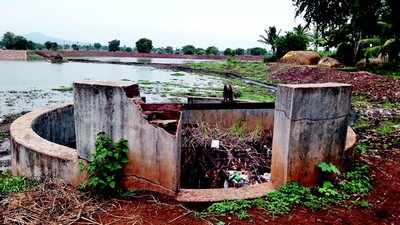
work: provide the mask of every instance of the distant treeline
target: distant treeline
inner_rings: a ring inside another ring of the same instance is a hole
[[[205,49],[203,48],[198,48],[193,45],[186,45],[180,48],[175,48],[171,46],[154,48],[152,40],[145,38],[141,38],[136,42],[134,47],[124,46],[120,46],[120,40],[112,40],[106,45],[102,45],[101,43],[85,44],[74,44],[70,45],[68,44],[60,45],[59,43],[48,41],[43,44],[33,42],[23,37],[10,32],[5,33],[0,41],[0,48],[4,49],[21,50],[51,50],[55,51],[60,50],[71,50],[78,51],[82,50],[87,51],[108,51],[113,52],[117,51],[132,52],[147,53],[170,54],[199,55],[214,55],[239,56],[244,55],[263,56],[270,55],[270,52],[263,48],[257,47],[245,49],[241,48],[228,48],[224,50],[219,49],[215,46],[211,46]]]

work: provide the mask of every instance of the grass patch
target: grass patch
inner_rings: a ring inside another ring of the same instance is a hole
[[[396,102],[391,102],[387,101],[383,103],[382,104],[382,108],[387,109],[400,109],[400,104]]]
[[[8,134],[4,132],[0,131],[0,142],[4,141],[7,137],[8,139]]]
[[[228,60],[224,62],[198,62],[186,64],[188,66],[193,69],[203,70],[211,72],[226,73],[234,73],[244,77],[260,81],[266,81],[267,75],[267,68],[265,63],[261,62],[252,62],[232,60]]]
[[[180,77],[181,77],[186,75],[183,73],[178,72],[176,73],[171,74],[171,76]]]
[[[356,206],[358,206],[362,208],[369,208],[373,206],[366,200],[356,200],[351,202]]]
[[[59,86],[61,87],[51,89],[54,91],[65,92],[71,92],[73,91],[73,87],[71,86]]]
[[[47,59],[33,52],[29,51],[27,53],[27,60],[30,61],[42,61]]]
[[[3,173],[5,174],[0,174],[0,194],[7,194],[26,191],[35,186],[38,184],[37,182],[29,179],[25,177],[17,176],[13,176],[9,173]]]
[[[361,143],[357,144],[356,148],[356,152],[361,155],[363,155],[367,153],[368,153],[369,149],[370,149],[370,145],[367,143]]]
[[[360,163],[355,163],[350,171],[341,174],[333,165],[325,163],[320,165],[320,168],[326,171],[326,174],[336,174],[341,181],[336,184],[326,179],[319,187],[311,189],[303,186],[297,183],[290,183],[283,186],[276,191],[268,193],[266,197],[260,198],[253,200],[227,201],[212,204],[207,210],[208,213],[219,214],[233,214],[237,216],[241,219],[245,219],[249,217],[247,210],[253,207],[257,207],[265,209],[274,217],[290,213],[295,206],[303,206],[311,209],[315,211],[326,208],[333,204],[349,199],[352,197],[356,198],[367,194],[372,188],[372,183],[368,166]],[[367,202],[355,200],[352,203],[361,207],[369,205]]]
[[[353,128],[363,130],[369,128],[371,125],[368,119],[369,118],[361,117],[354,123]]]
[[[400,124],[397,123],[393,121],[383,121],[380,125],[376,130],[377,133],[383,136],[387,136],[390,135],[396,131],[400,128]]]
[[[365,108],[372,107],[373,105],[369,99],[368,98],[368,97],[360,95],[355,95],[353,96],[352,97],[352,105],[356,108]]]

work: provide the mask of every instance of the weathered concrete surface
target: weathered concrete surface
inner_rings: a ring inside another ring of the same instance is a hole
[[[0,50],[0,60],[27,60],[27,51],[23,50]]]
[[[37,133],[41,137],[51,142],[70,147],[75,148],[76,137],[75,136],[74,110],[74,105],[69,105],[67,106],[58,108],[51,111],[38,116],[34,122],[32,127],[33,131]]]
[[[41,137],[32,129],[39,118],[54,112],[56,114],[61,114],[64,112],[70,112],[72,105],[65,105],[59,108],[55,107],[37,110],[27,114],[19,118],[13,122],[10,129],[11,137],[12,171],[13,175],[21,175],[32,178],[53,178],[60,179],[69,184],[77,185],[81,181],[78,160],[78,155],[75,149],[51,142]],[[48,121],[45,123],[51,127],[60,122],[54,119],[53,121]],[[51,119],[60,118],[63,116],[61,115],[53,116],[47,118]],[[44,131],[42,135],[46,136]],[[47,130],[43,128],[42,131]],[[47,129],[49,132],[51,129]]]
[[[80,81],[74,83],[75,117],[75,121],[77,141],[77,147],[80,157],[89,160],[91,155],[95,150],[95,145],[96,135],[100,132],[104,132],[112,137],[115,142],[121,139],[128,139],[129,149],[129,161],[127,165],[124,169],[124,183],[129,188],[139,188],[143,185],[135,180],[142,179],[151,183],[155,186],[158,185],[175,193],[178,189],[179,185],[179,174],[180,151],[178,151],[178,140],[176,136],[170,134],[165,130],[150,124],[144,117],[139,105],[133,102],[139,101],[139,86],[133,83],[129,82]]]
[[[297,181],[305,185],[310,186],[317,184],[319,175],[319,171],[317,167],[320,162],[330,162],[340,167],[342,164],[346,140],[347,130],[347,120],[351,107],[351,85],[332,83],[327,83],[325,84],[310,84],[288,85],[279,85],[275,114],[272,160],[272,179],[275,185],[279,185],[291,181]]]
[[[258,126],[266,130],[272,130],[274,121],[274,108],[268,109],[233,109],[211,110],[184,110],[182,113],[182,124],[202,123],[200,122],[206,123],[211,126],[215,125],[216,126],[226,128],[230,128],[236,123],[241,120],[245,122],[245,126],[249,129],[256,129]]]

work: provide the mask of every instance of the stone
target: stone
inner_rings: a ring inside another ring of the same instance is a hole
[[[317,52],[311,51],[291,51],[289,52],[281,58],[280,62],[285,63],[303,65],[317,65],[321,58],[319,54]]]
[[[342,64],[336,59],[329,57],[325,57],[323,58],[318,62],[318,66],[320,67],[327,68],[339,68],[343,67],[343,64]]]
[[[318,182],[319,172],[318,165],[322,162],[328,162],[340,167],[343,161],[346,139],[348,118],[351,108],[351,85],[335,83],[326,83],[324,84],[303,84],[279,85],[275,111],[273,144],[272,153],[272,177],[274,185],[278,186],[288,182],[295,181],[307,186],[315,186]]]

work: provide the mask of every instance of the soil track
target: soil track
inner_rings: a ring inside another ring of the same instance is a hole
[[[357,94],[361,94],[369,96],[372,100],[388,100],[396,102],[400,102],[400,79],[397,79],[384,76],[378,75],[363,71],[357,72],[348,72],[336,70],[320,68],[313,66],[297,66],[293,65],[276,63],[276,64],[268,64],[269,75],[268,79],[275,80],[287,83],[309,83],[338,82],[347,83],[353,85],[353,91]]]

